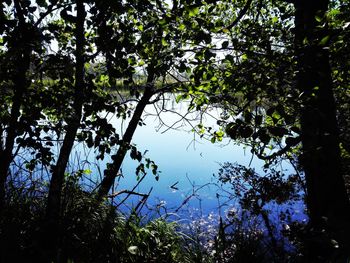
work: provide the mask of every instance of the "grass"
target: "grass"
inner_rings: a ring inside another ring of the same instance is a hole
[[[178,221],[169,221],[164,218],[176,218],[165,215],[151,218],[148,214],[141,215],[137,213],[122,214],[112,203],[97,203],[90,191],[94,186],[82,186],[81,173],[67,174],[62,195],[62,213],[59,228],[55,230],[60,234],[59,251],[49,251],[44,238],[46,229],[45,212],[47,199],[48,177],[36,177],[41,172],[35,170],[27,177],[20,174],[28,174],[23,170],[19,170],[17,175],[14,170],[7,185],[6,205],[0,216],[0,245],[2,252],[0,256],[0,262],[51,262],[47,258],[56,259],[54,255],[59,254],[60,259],[52,262],[88,263],[109,262],[132,263],[145,262],[192,263],[259,262],[292,262],[289,251],[283,251],[277,256],[257,220],[248,213],[235,214],[231,217],[213,214],[209,217],[197,218],[192,218],[187,225],[184,220]]]
[[[111,262],[130,263],[148,262],[171,263],[203,263],[250,262],[293,262],[287,250],[284,255],[276,257],[272,252],[268,242],[259,226],[257,218],[253,218],[246,213],[241,216],[232,218],[222,218],[214,214],[209,217],[199,218],[194,218],[186,225],[181,221],[168,221],[166,216],[150,219],[147,214],[143,216],[132,212],[127,215],[121,213],[110,203],[97,203],[94,197],[73,178],[65,183],[62,199],[63,211],[59,228],[60,238],[59,253],[55,251],[48,251],[43,235],[45,230],[45,212],[47,196],[42,183],[34,182],[28,183],[29,187],[19,187],[8,183],[6,205],[0,220],[0,246],[2,250],[0,257],[0,262],[49,262],[48,258],[55,259],[58,254],[60,259],[52,262],[87,263]]]

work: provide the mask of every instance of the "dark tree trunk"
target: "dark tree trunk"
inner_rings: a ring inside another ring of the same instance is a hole
[[[133,136],[136,129],[141,119],[143,111],[149,102],[153,94],[153,86],[146,86],[144,93],[141,98],[137,105],[123,137],[123,141],[116,154],[112,156],[113,162],[105,171],[105,175],[99,187],[97,194],[97,199],[101,201],[105,197],[107,196],[109,191],[113,185],[115,179],[119,172],[121,166],[128,150]]]
[[[77,7],[76,28],[75,32],[76,42],[76,48],[75,55],[76,59],[75,78],[75,90],[72,115],[68,121],[66,132],[56,165],[53,169],[50,183],[46,215],[47,224],[51,235],[49,239],[52,243],[48,245],[55,250],[56,256],[59,255],[59,246],[61,207],[61,197],[64,180],[64,176],[70,154],[72,150],[78,129],[79,128],[82,114],[82,109],[84,98],[84,91],[85,87],[84,80],[84,47],[85,43],[84,28],[85,17],[86,15],[83,0],[77,0]],[[60,262],[59,258],[55,261]]]
[[[102,201],[108,194],[114,183],[114,181],[118,174],[121,166],[123,162],[128,150],[134,134],[141,119],[145,108],[148,104],[152,96],[155,94],[154,89],[154,82],[155,74],[154,70],[155,60],[153,60],[147,68],[148,74],[146,82],[147,82],[144,92],[139,102],[138,102],[132,117],[125,132],[123,136],[122,143],[118,150],[116,154],[112,156],[113,163],[104,171],[104,177],[101,182],[98,189],[97,196],[96,196],[98,201]]]
[[[4,201],[5,193],[5,185],[7,178],[9,170],[10,165],[13,159],[13,151],[15,139],[17,135],[17,131],[18,119],[20,116],[20,110],[22,103],[23,99],[23,95],[28,85],[26,77],[26,74],[29,68],[30,54],[30,50],[25,50],[21,58],[18,63],[17,74],[15,74],[14,86],[15,92],[13,98],[13,102],[10,115],[10,121],[8,127],[6,131],[7,136],[6,137],[5,147],[0,153],[0,206],[1,208]]]
[[[329,60],[329,52],[327,40],[327,26],[324,17],[328,7],[329,0],[309,1],[297,0],[295,4],[296,11],[295,18],[296,29],[295,34],[296,55],[298,64],[297,81],[297,87],[301,95],[301,122],[303,153],[301,157],[301,163],[304,168],[306,178],[307,190],[306,200],[310,218],[310,225],[316,232],[326,228],[341,245],[348,246],[349,240],[350,206],[342,174],[336,113],[336,108],[332,86],[331,71]]]
[[[0,211],[2,210],[5,196],[5,186],[10,166],[13,159],[13,150],[16,137],[17,136],[18,120],[20,116],[20,111],[23,101],[23,96],[29,85],[26,75],[30,66],[30,55],[32,50],[30,45],[31,39],[28,39],[31,35],[29,31],[29,25],[26,23],[23,11],[19,1],[14,1],[16,13],[19,23],[18,31],[19,33],[18,39],[19,45],[10,49],[9,53],[16,54],[11,60],[16,61],[14,68],[13,80],[14,88],[14,92],[10,114],[10,118],[6,132],[6,139],[0,140],[5,142],[4,149],[0,148]]]

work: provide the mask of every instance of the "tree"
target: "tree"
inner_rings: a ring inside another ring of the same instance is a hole
[[[337,115],[332,84],[332,70],[330,66],[329,47],[335,34],[341,34],[339,29],[333,31],[327,26],[331,15],[328,11],[329,1],[318,1],[317,4],[295,1],[294,7],[284,1],[252,3],[248,0],[245,4],[237,3],[241,11],[235,14],[237,19],[230,23],[220,31],[212,31],[214,38],[223,39],[219,47],[207,46],[206,54],[219,50],[224,54],[224,58],[203,60],[193,68],[193,81],[189,86],[198,91],[193,96],[197,106],[202,106],[204,101],[220,105],[225,110],[221,122],[229,136],[252,147],[252,152],[266,162],[265,169],[282,158],[293,158],[297,156],[306,178],[306,199],[310,220],[310,229],[315,230],[314,234],[326,228],[329,235],[323,244],[329,248],[326,257],[331,255],[331,238],[337,241],[345,254],[349,247],[349,199],[345,190],[339,146]],[[318,242],[313,239],[310,246],[310,257],[315,258],[321,251],[320,247],[312,248]],[[340,4],[332,1],[333,7],[332,11],[340,13]],[[213,139],[219,136],[217,132],[212,132]],[[267,154],[269,149],[274,149],[271,154]],[[219,57],[211,53],[212,58]],[[301,150],[299,143],[301,139],[302,145]],[[214,66],[220,62],[219,68]],[[291,28],[294,20],[295,27]],[[223,5],[219,1],[218,6]],[[338,63],[333,61],[333,65]]]
[[[135,81],[130,73],[125,84],[130,87],[131,91],[135,91],[136,98],[140,98],[138,101],[131,119],[125,132],[119,143],[119,147],[117,152],[111,156],[113,162],[109,164],[104,172],[104,177],[101,182],[97,191],[97,199],[100,200],[107,196],[119,171],[127,152],[131,149],[131,158],[141,161],[143,155],[132,146],[132,137],[138,125],[142,124],[142,114],[146,106],[155,102],[166,92],[173,92],[187,82],[187,78],[183,80],[176,78],[178,71],[186,67],[185,51],[187,45],[198,45],[203,41],[210,42],[209,35],[202,31],[198,32],[198,21],[193,22],[199,13],[200,4],[196,3],[187,3],[174,1],[171,6],[167,3],[162,3],[158,1],[141,1],[139,2],[126,4],[124,8],[127,10],[129,22],[124,21],[119,18],[116,19],[125,28],[130,25],[130,20],[134,21],[130,29],[135,35],[132,40],[135,46],[134,49],[129,49],[129,60],[137,62],[131,62],[131,66],[141,66],[145,69],[146,77],[146,83],[140,86]],[[118,61],[118,57],[114,57],[104,43],[101,47],[106,56],[107,69],[117,65]],[[146,159],[146,165],[141,163],[138,171],[145,172],[145,167],[152,167],[152,172],[156,175],[158,166]],[[120,34],[117,29],[112,33],[111,28],[105,24],[101,29],[101,33]],[[112,23],[115,18],[107,10],[105,16],[109,14]],[[115,78],[114,74],[110,71],[110,78]],[[100,37],[106,38],[105,34]],[[149,11],[144,12],[145,8]]]
[[[36,20],[33,14],[37,8],[32,6],[30,1],[2,1],[0,11],[2,41],[1,42],[1,100],[1,138],[0,157],[1,161],[0,168],[0,210],[3,204],[5,193],[5,186],[9,173],[9,169],[12,162],[21,145],[14,147],[19,136],[23,136],[28,133],[32,135],[33,131],[31,127],[40,116],[40,111],[36,108],[30,110],[24,109],[29,96],[32,90],[30,78],[34,77],[35,73],[31,71],[32,66],[42,57],[45,50],[44,45],[51,41],[42,30],[42,22],[46,17],[50,15],[56,4],[55,0],[49,5],[38,0],[38,6],[47,8],[45,12],[41,12]],[[33,143],[28,142],[29,146],[34,147]],[[13,10],[12,14],[9,10]]]
[[[98,188],[97,199],[99,203],[107,197],[124,159],[129,150],[132,158],[141,162],[137,172],[145,173],[148,166],[157,177],[157,165],[149,159],[145,159],[132,143],[132,137],[138,125],[142,125],[142,115],[146,106],[160,99],[163,94],[182,84],[174,75],[185,52],[180,49],[198,35],[192,33],[190,20],[199,12],[198,4],[175,3],[171,6],[166,3],[147,1],[137,1],[132,3],[97,1],[77,1],[70,2],[59,1],[15,2],[16,13],[12,14],[12,4],[2,5],[8,14],[2,13],[4,19],[18,15],[19,25],[29,19],[45,37],[45,43],[38,42],[38,48],[43,52],[34,57],[31,43],[21,38],[20,43],[28,43],[29,48],[19,49],[32,59],[17,65],[18,60],[14,59],[9,69],[19,73],[7,82],[2,81],[3,87],[13,80],[15,93],[17,89],[19,98],[11,98],[12,111],[8,113],[6,108],[2,109],[2,114],[11,116],[8,127],[4,126],[2,135],[6,134],[7,143],[1,157],[4,161],[2,177],[4,187],[8,172],[15,155],[14,146],[33,151],[25,159],[27,171],[30,175],[35,174],[36,168],[41,162],[49,183],[47,209],[45,220],[43,247],[47,247],[48,259],[60,261],[64,256],[60,252],[62,207],[62,191],[66,181],[71,176],[66,173],[69,159],[74,145],[77,140],[98,151],[98,158],[102,158],[117,148]],[[124,136],[120,136],[106,118],[101,116],[101,112],[116,113],[117,117],[125,119],[133,110],[127,105],[130,100],[134,101],[135,109]],[[146,77],[145,83],[139,83],[136,77],[136,70],[144,70]],[[124,99],[120,94],[120,84],[133,98]],[[9,44],[2,51],[8,55],[12,55]],[[26,11],[27,18],[21,17],[22,3]],[[59,149],[56,157],[54,149],[56,145]],[[35,22],[36,12],[39,12],[39,19]],[[9,36],[10,32],[5,32],[5,37]],[[56,51],[54,45],[59,46]],[[21,124],[24,128],[19,130]]]
[[[330,31],[327,25],[327,12],[330,1],[319,1],[313,4],[296,1],[295,6],[296,11],[295,19],[296,31],[295,35],[296,45],[296,53],[299,70],[297,74],[297,89],[301,92],[302,104],[300,116],[303,151],[301,158],[301,162],[304,168],[307,186],[307,202],[311,223],[318,231],[324,228],[331,228],[327,231],[334,231],[337,242],[338,240],[345,250],[349,251],[350,211],[349,197],[347,195],[342,174],[339,144],[339,136],[334,95],[332,84],[332,75],[329,59],[329,43]]]
[[[35,41],[32,37],[31,30],[33,30],[33,24],[27,23],[25,17],[28,13],[27,8],[22,6],[21,1],[14,1],[15,14],[15,18],[14,22],[16,26],[11,28],[7,22],[9,22],[3,11],[5,4],[1,5],[2,13],[2,19],[5,23],[2,29],[4,31],[8,30],[9,33],[13,33],[9,37],[10,45],[8,55],[9,63],[9,68],[11,76],[9,80],[13,82],[12,107],[7,121],[2,120],[1,135],[2,137],[4,129],[7,136],[0,141],[5,143],[1,145],[0,160],[1,158],[0,173],[0,195],[1,209],[4,201],[5,189],[5,184],[7,177],[10,164],[13,158],[12,152],[14,147],[15,140],[17,133],[18,119],[20,115],[20,110],[23,100],[24,94],[29,85],[26,75],[29,69],[30,63],[31,48],[30,44]],[[14,43],[16,42],[22,43],[18,48]],[[2,75],[6,75],[6,69],[2,70]],[[14,61],[19,63],[16,65],[13,64]]]
[[[75,52],[75,66],[74,93],[72,111],[71,115],[67,121],[63,143],[60,149],[59,155],[56,164],[53,168],[48,195],[47,212],[47,221],[50,238],[52,241],[56,251],[59,251],[59,245],[61,205],[61,198],[65,172],[69,157],[73,147],[81,120],[85,95],[86,86],[84,82],[85,44],[85,31],[84,26],[86,14],[83,0],[76,0],[76,9],[77,13],[75,19],[75,29],[74,33],[76,45]],[[60,262],[59,255],[57,261]],[[62,12],[66,12],[64,8]]]

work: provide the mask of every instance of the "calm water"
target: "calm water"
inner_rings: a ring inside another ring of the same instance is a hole
[[[214,144],[192,132],[192,125],[199,124],[199,118],[202,118],[204,124],[217,128],[216,119],[220,114],[220,110],[216,109],[207,110],[207,114],[192,113],[186,116],[191,122],[183,121],[182,117],[188,109],[188,103],[184,102],[176,104],[173,98],[168,96],[167,100],[159,102],[157,108],[152,105],[148,106],[144,115],[144,121],[146,125],[139,126],[134,136],[133,142],[141,152],[147,151],[146,156],[155,162],[161,172],[158,182],[150,170],[145,178],[135,190],[141,193],[148,193],[152,189],[148,202],[149,206],[166,208],[168,212],[175,211],[194,190],[200,188],[184,207],[186,211],[195,211],[205,214],[212,212],[218,212],[217,186],[218,182],[213,175],[217,173],[221,163],[230,162],[253,166],[259,173],[264,162],[252,157],[249,149],[235,144],[231,141],[226,139],[219,143]],[[122,176],[118,180],[116,191],[126,189],[131,190],[138,182],[135,173],[138,162],[128,157],[122,166]],[[120,127],[121,132],[126,129],[127,121],[124,123],[110,115],[110,122],[116,127]],[[135,196],[128,199],[123,209],[137,205],[139,197]],[[96,164],[101,170],[105,167],[107,159]],[[287,163],[280,168],[286,170],[290,169]],[[120,195],[116,202],[123,199],[126,195]],[[90,156],[95,155],[90,150]],[[159,115],[160,109],[164,110]],[[171,129],[167,127],[174,125]]]

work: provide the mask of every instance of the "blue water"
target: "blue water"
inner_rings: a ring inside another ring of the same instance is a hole
[[[140,193],[148,193],[152,190],[147,201],[148,208],[159,208],[163,212],[196,211],[200,214],[218,213],[226,207],[218,209],[218,205],[224,201],[224,193],[220,192],[220,200],[217,195],[220,185],[219,181],[212,175],[217,174],[221,163],[228,162],[254,167],[257,172],[262,172],[263,162],[252,155],[249,148],[243,145],[239,145],[225,137],[222,142],[211,143],[208,137],[202,138],[192,131],[192,127],[199,123],[201,118],[203,124],[217,130],[216,119],[220,114],[220,109],[207,109],[205,113],[193,112],[185,117],[192,121],[187,122],[182,120],[182,116],[186,114],[189,104],[185,102],[175,104],[173,97],[163,102],[159,102],[157,108],[152,105],[148,106],[144,115],[145,125],[139,126],[134,135],[133,142],[141,153],[146,152],[145,157],[149,158],[157,164],[160,172],[158,182],[150,170],[144,179],[135,190]],[[138,162],[128,156],[124,161],[121,171],[123,176],[118,178],[115,187],[115,191],[131,190],[138,182],[135,172]],[[136,206],[141,198],[140,196],[130,196],[120,208],[127,209]],[[111,115],[110,122],[123,133],[126,128],[128,120],[122,122]],[[109,160],[107,157],[104,161],[96,163],[93,174],[96,174],[97,167],[102,171]],[[117,203],[124,199],[125,193],[113,200]],[[281,169],[286,170],[292,169],[286,162]],[[191,197],[188,202],[183,203],[190,195]],[[232,200],[230,205],[235,205]]]
[[[160,172],[158,181],[149,169],[143,181],[138,181],[135,171],[139,163],[127,156],[121,168],[121,176],[117,178],[112,193],[125,190],[132,190],[136,192],[145,194],[150,193],[146,203],[138,212],[150,216],[168,215],[173,213],[175,221],[181,219],[188,221],[204,217],[209,225],[216,225],[219,215],[224,216],[228,210],[235,210],[239,213],[239,207],[238,200],[230,200],[229,185],[222,186],[214,175],[218,173],[221,164],[227,162],[236,163],[254,168],[256,172],[263,174],[263,161],[259,160],[250,153],[250,148],[236,143],[225,137],[221,142],[211,143],[210,136],[201,137],[191,129],[201,122],[214,130],[218,130],[217,119],[221,113],[220,109],[211,108],[202,113],[194,112],[186,115],[188,108],[188,102],[175,103],[174,98],[169,98],[165,101],[161,101],[157,106],[149,105],[143,117],[145,125],[139,126],[136,131],[133,139],[133,143],[139,151],[156,163]],[[85,174],[82,182],[89,190],[93,189],[103,176],[103,172],[110,159],[108,155],[102,160],[96,160],[97,153],[95,149],[91,149],[82,143],[77,143],[71,155],[67,170],[71,174],[78,170],[91,170],[91,173]],[[276,223],[276,229],[282,229],[279,213],[288,209],[291,213],[292,222],[306,220],[304,203],[300,201],[296,203],[283,205],[269,204],[269,218]],[[139,204],[142,197],[135,195],[128,196],[124,193],[110,200],[118,207],[119,211],[129,214],[131,210]],[[25,148],[16,160],[15,168],[19,171],[25,166],[26,159],[36,158]],[[112,115],[107,114],[110,123],[122,134],[127,127],[128,119],[123,121]],[[39,181],[43,178],[49,179],[49,170],[37,168],[39,169],[30,176],[36,176]],[[279,168],[286,173],[293,173],[293,168],[285,161]],[[54,146],[54,152],[59,152],[61,142]],[[182,119],[185,114],[188,121]],[[105,117],[107,113],[100,113]]]

